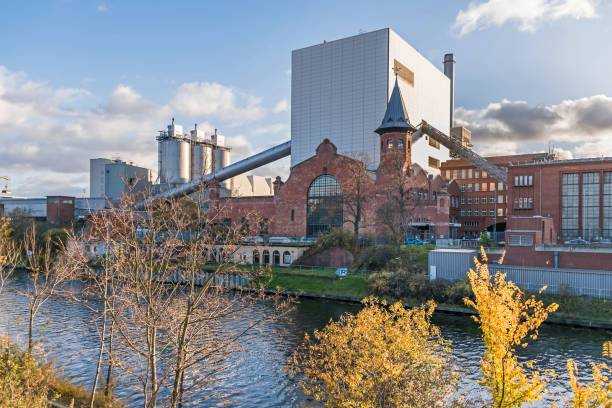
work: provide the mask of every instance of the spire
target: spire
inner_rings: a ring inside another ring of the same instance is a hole
[[[388,103],[385,114],[380,126],[375,131],[376,133],[381,134],[393,131],[415,131],[416,129],[410,124],[398,83],[397,72],[396,73],[396,78],[395,85]]]

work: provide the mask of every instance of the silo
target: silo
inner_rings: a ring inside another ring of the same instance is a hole
[[[191,179],[193,180],[212,171],[212,147],[206,144],[202,143],[196,143],[191,146]]]
[[[159,150],[160,182],[163,184],[181,184],[190,181],[191,172],[191,168],[190,157],[191,159],[190,143],[186,140],[175,138],[167,138],[159,141]]]
[[[229,149],[217,147],[214,152],[215,154],[215,167],[214,165],[215,170],[219,170],[230,165],[230,160],[231,158]],[[225,187],[226,189],[230,189],[231,184],[231,180],[229,179],[222,182],[221,185]]]

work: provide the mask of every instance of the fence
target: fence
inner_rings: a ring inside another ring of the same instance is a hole
[[[220,273],[212,278],[212,286],[217,286],[234,289],[246,286],[249,284],[250,280],[239,274],[234,274]],[[203,286],[213,274],[212,272],[198,272],[196,274],[195,285]],[[181,273],[177,271],[175,274],[167,279],[172,283],[187,282],[182,277]]]
[[[528,291],[535,292],[539,291],[541,287],[547,286],[545,293],[594,297],[612,299],[612,271],[579,269],[551,268],[491,264],[489,267],[492,274],[498,271],[507,275],[506,279],[513,282],[520,287]],[[429,268],[431,277],[439,278],[454,281],[460,280],[464,278],[468,269],[464,262],[450,261],[439,261],[434,258],[430,257]],[[435,276],[431,276],[434,270]]]

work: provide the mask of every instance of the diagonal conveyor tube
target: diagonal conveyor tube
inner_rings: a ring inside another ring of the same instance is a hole
[[[291,140],[242,160],[221,169],[205,175],[202,179],[198,178],[190,182],[181,185],[158,194],[141,202],[136,205],[137,209],[142,210],[148,203],[160,199],[181,197],[193,193],[199,189],[201,183],[207,183],[214,180],[220,182],[246,172],[270,163],[290,155],[291,151]]]

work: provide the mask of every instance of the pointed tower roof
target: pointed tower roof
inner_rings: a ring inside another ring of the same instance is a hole
[[[416,130],[410,123],[399,87],[397,75],[396,77],[395,85],[388,103],[385,114],[380,126],[375,131],[376,133],[381,134],[393,131],[414,131]]]

